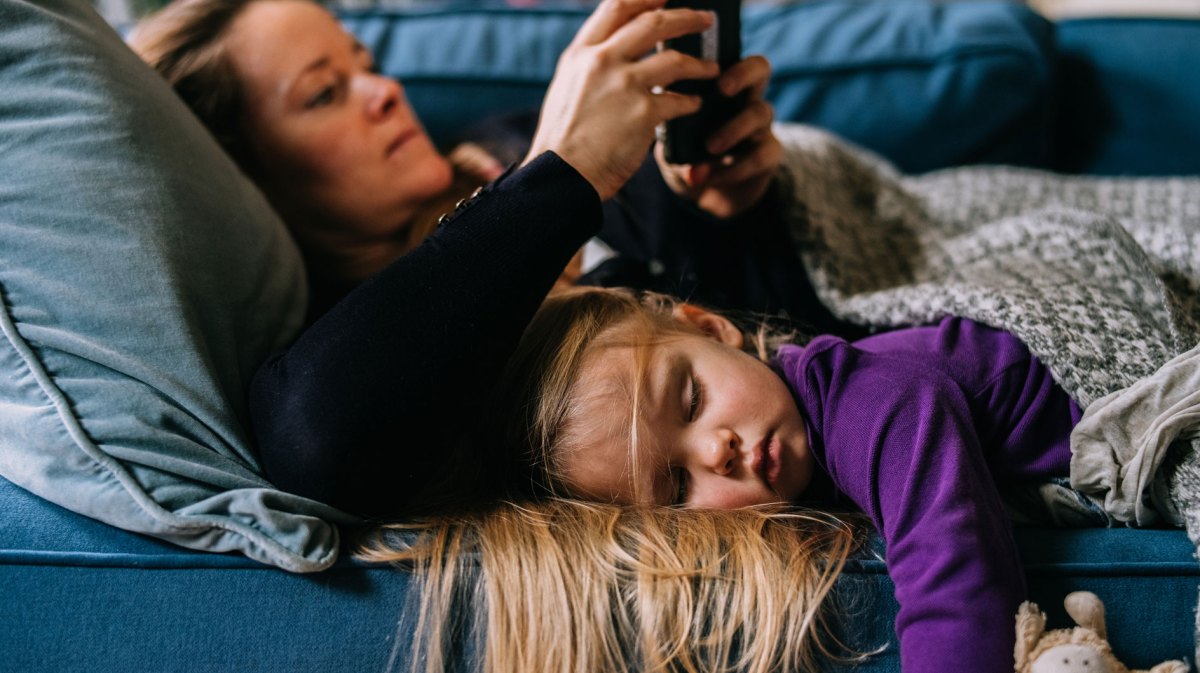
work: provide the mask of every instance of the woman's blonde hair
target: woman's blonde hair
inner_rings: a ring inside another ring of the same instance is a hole
[[[833,637],[826,598],[859,538],[852,525],[826,514],[775,508],[728,510],[686,510],[664,507],[624,507],[551,498],[537,503],[503,505],[490,511],[428,524],[393,525],[375,529],[364,538],[358,556],[368,561],[397,563],[412,568],[422,583],[416,619],[397,634],[397,648],[412,642],[412,671],[446,671],[455,655],[446,653],[449,644],[482,655],[482,670],[490,672],[666,671],[744,671],[748,673],[781,673],[816,670],[818,659],[849,660],[861,658]]]

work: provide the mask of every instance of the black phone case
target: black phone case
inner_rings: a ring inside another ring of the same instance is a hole
[[[682,80],[667,88],[672,91],[702,97],[702,108],[696,113],[667,121],[658,128],[659,141],[663,144],[666,161],[675,164],[687,164],[704,162],[716,158],[705,149],[705,140],[721,126],[739,112],[745,102],[742,96],[728,97],[721,95],[716,87],[716,80]],[[693,34],[666,41],[660,47],[664,49],[674,49],[699,58],[714,57],[723,71],[741,59],[740,0],[671,0],[665,4],[667,8],[684,7],[712,11],[717,15],[716,25],[707,34]]]

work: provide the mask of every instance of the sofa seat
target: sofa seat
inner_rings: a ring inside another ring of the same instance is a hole
[[[343,559],[331,569],[315,575],[290,574],[238,555],[197,552],[107,526],[60,508],[0,478],[0,592],[5,609],[0,612],[0,652],[4,653],[3,670],[27,673],[88,671],[220,673],[409,671],[413,629],[413,601],[419,596],[409,571]],[[1068,591],[1090,589],[1106,602],[1111,640],[1118,654],[1130,666],[1147,667],[1164,659],[1185,657],[1191,650],[1193,617],[1200,571],[1185,533],[1179,530],[1021,528],[1016,533],[1029,578],[1030,595],[1050,616],[1051,627],[1070,625],[1060,603]],[[892,625],[897,608],[883,563],[867,555],[852,562],[835,589],[839,633],[855,646],[868,650],[888,642],[887,649],[853,670],[868,673],[900,670]],[[461,661],[471,661],[471,648],[462,642]]]

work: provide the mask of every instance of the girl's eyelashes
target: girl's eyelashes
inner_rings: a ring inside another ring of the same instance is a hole
[[[702,386],[694,374],[689,377],[689,394],[688,409],[686,417],[688,422],[694,421],[698,415],[699,410],[702,400]]]
[[[681,468],[674,468],[675,491],[676,490],[674,505],[682,505],[686,503],[688,492],[688,474],[686,470]]]

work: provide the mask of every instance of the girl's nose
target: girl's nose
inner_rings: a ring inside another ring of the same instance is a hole
[[[363,87],[366,99],[366,111],[369,119],[374,122],[385,120],[399,108],[403,101],[403,92],[399,82],[391,78],[371,73],[366,73],[359,76],[359,86]]]
[[[707,467],[717,474],[723,476],[733,472],[739,452],[740,438],[730,429],[723,428],[716,431],[708,440],[709,445],[704,452],[703,459]]]

